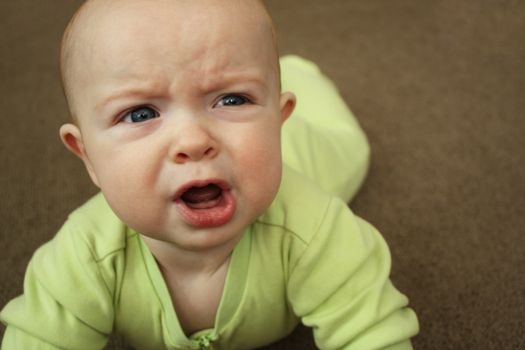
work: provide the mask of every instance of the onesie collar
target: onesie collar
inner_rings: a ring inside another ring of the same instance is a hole
[[[175,311],[168,289],[161,272],[154,257],[143,240],[138,234],[143,259],[152,284],[163,310],[163,315],[166,327],[163,331],[166,345],[174,348],[185,347],[195,349],[200,349],[204,339],[208,342],[220,341],[221,336],[225,336],[225,333],[230,333],[227,329],[235,328],[235,316],[238,310],[242,305],[244,298],[249,267],[251,247],[252,231],[250,224],[245,230],[241,239],[232,252],[232,256],[229,264],[223,292],[219,305],[215,321],[215,327],[212,329],[202,330],[195,333],[188,337],[183,331]]]

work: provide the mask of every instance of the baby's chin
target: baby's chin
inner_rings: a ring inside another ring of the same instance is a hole
[[[165,232],[162,234],[139,234],[147,245],[154,251],[155,246],[171,247],[177,250],[196,252],[202,253],[219,248],[233,249],[237,243],[242,238],[245,228],[232,226],[228,227],[226,226],[194,230],[196,229],[185,231],[182,229],[176,232]]]
[[[170,222],[167,222],[163,225],[144,225],[144,223],[131,224],[130,227],[142,237],[146,243],[153,242],[157,245],[173,246],[173,248],[191,251],[200,252],[223,246],[233,246],[239,241],[245,230],[250,224],[251,220],[236,213],[226,224],[218,225],[214,225],[210,227],[197,227],[186,223],[178,217]]]

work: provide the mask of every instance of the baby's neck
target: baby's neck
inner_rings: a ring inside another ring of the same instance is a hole
[[[143,240],[150,250],[155,258],[161,270],[169,272],[181,276],[212,275],[226,264],[228,264],[230,256],[238,242],[236,241],[228,242],[228,244],[199,251],[187,250],[182,249],[173,244],[143,236]]]
[[[156,259],[170,294],[176,314],[182,329],[187,336],[201,330],[214,328],[218,309],[222,296],[226,280],[231,254],[237,242],[231,242],[227,245],[199,252],[191,251],[184,251],[166,243],[143,237],[145,243],[149,247]]]

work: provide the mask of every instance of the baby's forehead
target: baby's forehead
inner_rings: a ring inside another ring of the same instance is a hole
[[[218,62],[242,62],[263,67],[271,76],[272,86],[279,83],[279,66],[273,26],[265,9],[257,0],[91,0],[83,5],[72,20],[64,36],[61,63],[64,88],[72,114],[75,115],[76,102],[82,101],[85,89],[89,85],[100,83],[108,71],[114,72],[114,67],[119,67],[123,70],[134,71],[137,66],[140,73],[148,69],[148,64],[156,68],[161,64],[176,64],[175,60],[186,60],[187,65],[177,65],[186,68],[191,66],[193,57],[215,57],[211,59],[199,59],[198,63],[209,63],[213,66]],[[162,56],[173,55],[167,60]],[[238,48],[230,49],[238,43]],[[215,58],[221,56],[222,60]]]
[[[128,43],[153,41],[159,37],[176,34],[179,39],[191,41],[203,36],[209,37],[220,36],[220,40],[228,41],[235,40],[239,36],[258,33],[253,29],[258,27],[263,29],[257,34],[267,36],[255,38],[249,42],[253,45],[263,45],[267,42],[272,44],[270,48],[266,47],[268,52],[275,51],[274,55],[277,59],[277,46],[272,22],[265,8],[259,0],[147,0],[87,0],[75,15],[71,21],[64,35],[62,50],[62,63],[66,66],[82,56],[90,58],[98,53],[117,45],[121,42]],[[155,23],[155,31],[148,36],[141,32],[141,23]],[[106,41],[106,45],[97,45]]]
[[[75,35],[96,30],[99,24],[108,20],[112,22],[125,21],[131,19],[142,21],[149,21],[162,20],[162,18],[171,18],[173,23],[180,23],[183,19],[185,24],[201,25],[211,19],[216,20],[222,18],[230,25],[244,24],[248,26],[253,26],[263,23],[272,29],[271,33],[273,34],[273,24],[262,0],[144,0],[86,0],[75,14],[70,22],[68,29]],[[158,26],[159,33],[163,32],[163,27]]]
[[[74,16],[64,35],[61,60],[64,85],[67,95],[71,87],[81,80],[79,75],[87,75],[95,62],[115,56],[117,51],[110,51],[126,44],[132,51],[135,42],[137,47],[146,47],[150,42],[155,51],[161,51],[175,45],[180,45],[180,41],[192,42],[204,38],[207,45],[210,41],[221,42],[230,42],[247,35],[265,35],[248,41],[251,46],[261,46],[266,54],[272,56],[271,66],[278,71],[278,58],[273,26],[265,8],[259,0],[132,0],[87,0]],[[216,51],[209,51],[205,54],[216,54]],[[239,52],[245,51],[240,47]]]
[[[254,0],[228,0],[239,4],[235,11],[225,10],[223,6],[216,6],[222,1],[196,0],[189,1],[175,0],[157,0],[165,6],[153,6],[149,3],[144,5],[143,0],[125,0],[127,2],[107,11],[103,20],[95,11],[92,15],[94,23],[84,28],[88,31],[84,46],[86,56],[92,61],[98,59],[105,59],[114,64],[113,58],[120,64],[139,66],[141,62],[134,62],[138,57],[154,64],[166,63],[165,56],[169,56],[172,64],[185,63],[184,67],[188,67],[199,61],[218,63],[245,64],[249,62],[253,65],[261,62],[268,63],[264,57],[270,54],[274,49],[272,30],[260,10],[256,12],[252,6],[246,6],[245,2],[254,2]],[[208,6],[198,5],[202,2],[211,4]],[[232,45],[239,47],[231,50]]]
[[[135,31],[135,37],[126,37],[119,34],[135,27],[139,28],[144,23],[156,23],[155,32],[151,37],[162,36],[175,30],[186,33],[188,37],[203,35],[221,35],[226,40],[235,40],[236,36],[242,33],[255,33],[252,29],[258,26],[266,29],[265,33],[270,37],[276,49],[273,25],[269,16],[262,2],[258,0],[142,0],[89,0],[84,3],[71,20],[65,33],[62,44],[62,58],[73,58],[75,53],[84,50],[84,54],[105,48],[95,44],[103,39],[120,40],[149,40],[142,36],[140,30]],[[219,25],[218,30],[212,31],[213,25]],[[211,28],[208,32],[202,30],[206,28]]]

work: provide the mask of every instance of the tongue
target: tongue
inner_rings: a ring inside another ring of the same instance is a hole
[[[221,195],[222,191],[217,185],[212,184],[202,187],[193,187],[186,191],[181,197],[185,202],[190,203],[199,203],[213,200]]]

